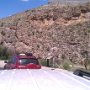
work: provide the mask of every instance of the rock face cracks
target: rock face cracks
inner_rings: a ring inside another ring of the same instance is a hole
[[[28,10],[22,13],[14,15],[10,17],[0,20],[0,44],[3,46],[8,47],[8,49],[12,50],[15,52],[20,52],[18,53],[25,52],[30,52],[34,53],[37,57],[42,58],[46,58],[50,57],[50,58],[54,57],[58,59],[57,60],[67,59],[73,61],[78,61],[82,60],[86,58],[85,54],[87,54],[84,52],[88,52],[88,56],[90,52],[90,3],[86,3],[84,4],[75,6],[53,5],[42,6],[42,7],[32,10]]]

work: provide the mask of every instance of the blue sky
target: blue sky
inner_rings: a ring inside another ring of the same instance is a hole
[[[28,9],[32,9],[40,6],[48,3],[48,0],[0,0],[0,18],[4,18],[12,15],[17,13],[22,12]]]

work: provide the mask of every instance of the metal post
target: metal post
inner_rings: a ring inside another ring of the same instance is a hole
[[[50,67],[49,59],[47,59],[47,67]]]

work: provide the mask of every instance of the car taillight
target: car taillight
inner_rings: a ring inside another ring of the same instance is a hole
[[[41,65],[37,65],[37,68],[40,69],[41,69]]]

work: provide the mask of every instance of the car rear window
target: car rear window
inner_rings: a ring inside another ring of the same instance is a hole
[[[34,64],[39,64],[38,60],[34,58],[21,58],[20,57],[19,62],[21,65]]]

